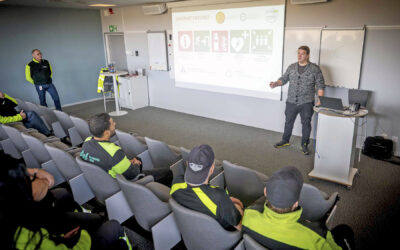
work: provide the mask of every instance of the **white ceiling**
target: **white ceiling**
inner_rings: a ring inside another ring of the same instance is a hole
[[[124,6],[144,4],[157,3],[161,3],[179,1],[181,0],[6,0],[0,3],[0,5],[14,5],[23,6],[46,7],[70,8],[82,8],[91,9],[102,8],[100,7],[89,7],[88,4],[114,4],[118,6]]]

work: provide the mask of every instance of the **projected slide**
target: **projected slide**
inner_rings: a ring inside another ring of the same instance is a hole
[[[282,73],[282,65],[284,18],[284,5],[212,10],[173,13],[174,61],[176,86],[204,90],[279,100],[281,95],[281,88],[269,89],[269,82],[278,80]]]

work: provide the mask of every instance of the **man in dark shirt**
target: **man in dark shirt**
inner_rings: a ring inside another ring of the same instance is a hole
[[[16,108],[18,103],[15,99],[0,91],[0,123],[5,124],[15,122],[22,122],[26,128],[32,128],[36,129],[41,133],[47,136],[51,135],[51,133],[39,116],[34,111],[30,111],[26,112],[22,110],[18,113],[15,108]]]
[[[172,179],[172,174],[170,170],[161,168],[142,171],[141,166],[141,161],[136,158],[129,160],[126,155],[120,147],[109,141],[111,137],[115,134],[115,128],[116,124],[110,116],[105,113],[101,113],[90,118],[89,123],[89,129],[93,136],[86,139],[82,147],[82,150],[80,156],[83,160],[96,165],[102,168],[114,178],[119,174],[123,175],[127,179],[134,179],[140,173],[147,175],[153,175],[155,181],[162,183],[169,187]]]
[[[36,89],[39,96],[40,101],[40,105],[47,107],[46,98],[46,91],[48,91],[52,98],[54,102],[55,106],[57,110],[61,110],[61,106],[59,96],[57,91],[52,81],[53,70],[50,64],[47,60],[42,59],[42,54],[39,49],[32,50],[32,55],[33,59],[26,65],[25,72],[26,80],[34,85]]]
[[[318,96],[323,96],[325,87],[323,75],[318,65],[310,62],[309,59],[310,50],[308,46],[301,46],[298,50],[298,62],[291,64],[288,68],[285,73],[278,81],[270,83],[270,87],[273,88],[284,85],[288,82],[290,82],[286,104],[285,115],[286,118],[284,132],[281,141],[275,144],[274,147],[279,148],[289,146],[289,141],[291,136],[294,123],[298,114],[300,114],[302,126],[302,139],[301,144],[302,150],[305,155],[309,154],[308,146],[311,129],[311,124],[316,88]],[[319,100],[318,98],[316,105],[319,105]]]
[[[243,213],[243,205],[241,201],[233,197],[229,197],[225,190],[221,188],[208,185],[209,179],[214,170],[214,153],[212,149],[209,145],[202,145],[192,149],[189,155],[187,168],[184,175],[177,176],[173,181],[170,194],[174,200],[183,206],[208,215],[214,218],[227,230],[241,229],[241,220]]]

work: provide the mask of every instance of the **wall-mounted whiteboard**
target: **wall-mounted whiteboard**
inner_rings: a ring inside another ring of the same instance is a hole
[[[148,43],[148,48],[149,62],[150,70],[156,70],[167,71],[168,69],[167,45],[166,40],[166,33],[167,32],[164,31],[160,32],[149,32],[147,33]]]
[[[320,58],[320,67],[325,79],[325,84],[331,86],[358,89],[360,76],[364,39],[365,31],[364,29],[354,30],[341,30],[327,29],[322,31]]]
[[[285,33],[284,59],[283,72],[287,69],[289,65],[298,61],[297,56],[297,51],[299,47],[305,45],[310,48],[310,61],[316,64],[319,64],[320,45],[321,33],[322,27],[318,28],[286,28]]]

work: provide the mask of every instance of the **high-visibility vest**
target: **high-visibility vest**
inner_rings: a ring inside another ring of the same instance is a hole
[[[108,72],[108,68],[101,68],[100,72],[98,79],[98,84],[97,93],[105,92],[104,91],[104,81],[106,77],[107,76],[102,75],[101,73]],[[118,88],[118,92],[119,92],[119,88],[118,83],[119,80],[117,75],[116,78]],[[108,92],[110,92],[109,90]]]

